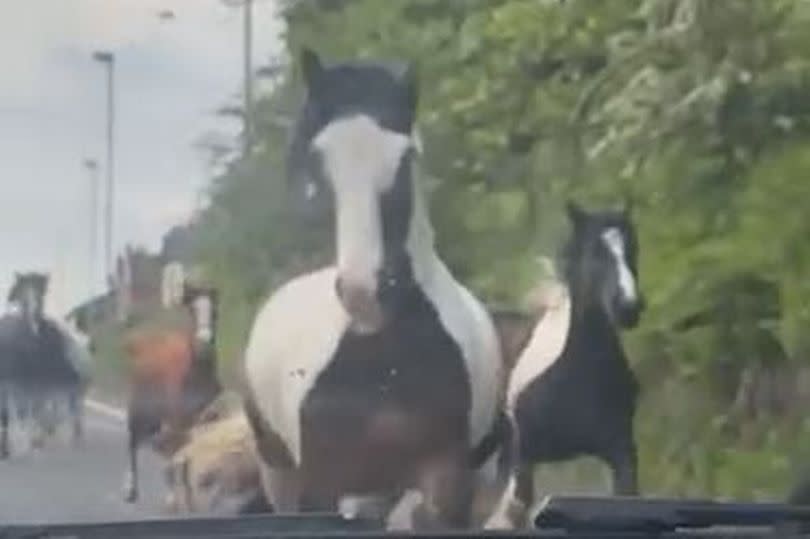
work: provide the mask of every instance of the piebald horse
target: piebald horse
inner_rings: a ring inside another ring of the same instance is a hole
[[[638,267],[638,247],[635,230],[627,208],[620,211],[588,212],[570,201],[566,209],[573,231],[562,255],[563,278],[510,375],[506,403],[518,434],[517,453],[514,457],[514,473],[496,515],[500,525],[518,524],[534,501],[533,467],[535,463],[560,461],[584,455],[596,456],[612,468],[614,493],[622,495],[637,495],[637,461],[633,430],[638,384],[625,356],[619,331],[636,325],[643,310],[643,300],[637,283]]]
[[[305,510],[334,511],[343,496],[379,495],[394,501],[405,489],[421,492],[422,502],[413,513],[415,526],[467,527],[478,464],[494,452],[499,407],[505,385],[499,345],[492,322],[480,302],[454,278],[435,250],[433,233],[415,172],[419,146],[414,130],[418,86],[413,68],[358,61],[325,65],[314,52],[304,51],[301,58],[308,95],[294,132],[288,161],[291,187],[302,187],[312,205],[325,196],[333,202],[337,258],[332,266],[293,279],[270,296],[256,316],[245,355],[246,411],[258,442],[264,490],[278,512]]]

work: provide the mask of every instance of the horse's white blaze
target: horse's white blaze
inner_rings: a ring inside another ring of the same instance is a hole
[[[295,462],[300,465],[300,435],[299,412],[301,404],[318,377],[332,358],[341,337],[348,327],[349,319],[334,293],[335,268],[329,268],[294,279],[279,289],[263,307],[256,318],[245,354],[245,364],[248,380],[258,408],[271,427],[282,439]]]
[[[376,290],[376,276],[383,259],[382,233],[379,196],[393,186],[402,157],[411,145],[410,137],[384,128],[367,116],[359,115],[336,120],[324,128],[313,141],[313,146],[321,156],[325,174],[332,187],[336,201],[337,243],[337,265],[341,279],[345,285],[371,291]]]
[[[629,269],[626,258],[626,249],[623,236],[620,230],[616,228],[609,228],[602,233],[602,239],[610,252],[614,257],[618,273],[618,278],[619,286],[625,301],[632,302],[637,299],[636,281],[632,273]]]
[[[528,344],[520,356],[510,376],[507,394],[507,408],[512,410],[519,395],[527,385],[553,365],[563,352],[570,328],[571,320],[571,299],[566,286],[561,283],[557,283],[551,292],[546,311],[534,330]]]
[[[210,297],[204,295],[200,295],[193,300],[192,305],[195,321],[195,337],[199,340],[205,342],[210,342],[213,337],[213,323],[212,316],[213,310],[212,301]]]

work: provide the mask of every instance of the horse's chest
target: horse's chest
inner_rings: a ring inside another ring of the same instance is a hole
[[[300,413],[304,454],[325,444],[336,450],[340,447],[363,454],[390,451],[422,452],[424,444],[463,443],[467,438],[471,393],[465,362],[457,345],[436,320],[405,320],[373,336],[344,335],[330,363],[318,377],[303,402]]]

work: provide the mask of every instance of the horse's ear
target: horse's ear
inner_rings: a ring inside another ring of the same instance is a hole
[[[324,70],[321,60],[317,54],[306,46],[300,53],[300,60],[303,77],[307,87],[311,89],[316,86],[322,75]]]
[[[566,211],[569,218],[572,224],[576,225],[580,223],[585,219],[586,213],[582,207],[578,203],[574,201],[569,199],[566,203]]]

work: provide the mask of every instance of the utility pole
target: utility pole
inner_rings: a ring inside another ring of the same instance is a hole
[[[88,173],[90,184],[89,235],[90,233],[89,244],[89,293],[91,297],[96,293],[96,280],[98,249],[98,212],[99,178],[98,162],[94,159],[84,159],[83,164]]]
[[[243,38],[244,71],[243,75],[244,79],[244,130],[243,151],[244,155],[248,155],[253,142],[253,127],[252,123],[253,103],[252,70],[252,24],[253,0],[243,0],[243,15],[244,19]]]
[[[106,170],[107,174],[104,227],[105,237],[104,251],[105,255],[105,279],[112,275],[113,255],[114,183],[114,127],[115,123],[114,112],[114,72],[115,58],[113,53],[106,51],[96,51],[92,57],[107,68],[107,113],[106,142],[107,149]]]

